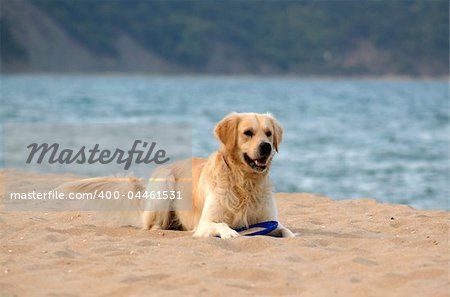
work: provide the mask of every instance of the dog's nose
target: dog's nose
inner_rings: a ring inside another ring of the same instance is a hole
[[[271,154],[272,149],[271,144],[267,142],[262,142],[264,143],[261,143],[259,148],[261,157],[262,156],[267,156]]]

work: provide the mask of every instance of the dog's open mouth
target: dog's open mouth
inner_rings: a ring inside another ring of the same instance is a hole
[[[267,167],[268,157],[264,157],[259,159],[251,159],[245,152],[244,154],[244,158],[248,165],[253,169],[257,171],[264,171]]]

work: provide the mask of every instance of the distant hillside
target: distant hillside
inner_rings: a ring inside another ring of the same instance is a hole
[[[85,72],[120,71],[163,73],[234,73],[267,74],[325,75],[388,75],[439,76],[448,75],[449,1],[445,1],[240,1],[115,1],[1,0],[1,72]]]

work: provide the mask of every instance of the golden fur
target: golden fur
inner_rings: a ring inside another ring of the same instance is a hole
[[[283,130],[275,118],[268,114],[244,113],[231,113],[216,125],[214,132],[222,146],[207,159],[196,158],[177,162],[157,168],[153,173],[147,185],[138,179],[133,179],[118,183],[112,178],[101,178],[89,179],[62,185],[59,190],[84,192],[102,189],[125,191],[142,191],[146,187],[147,192],[170,190],[181,191],[183,200],[160,200],[150,199],[139,202],[141,226],[146,229],[167,229],[175,227],[184,230],[194,231],[194,237],[218,236],[225,238],[237,237],[238,233],[232,229],[268,220],[278,220],[276,207],[268,174],[272,159],[282,141]],[[264,141],[271,144],[272,152],[268,158],[260,158],[259,147]],[[293,233],[279,223],[279,227],[270,234],[274,236],[293,237]],[[255,160],[260,160],[261,166],[255,166]],[[251,136],[247,135],[251,131]]]

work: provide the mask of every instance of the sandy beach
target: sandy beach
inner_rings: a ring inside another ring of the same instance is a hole
[[[449,296],[449,212],[416,210],[408,206],[382,204],[370,199],[362,199],[337,201],[311,194],[276,193],[281,222],[298,235],[294,239],[282,239],[263,236],[238,238],[231,240],[193,238],[189,232],[173,231],[147,231],[125,226],[103,219],[93,212],[6,211],[3,202],[0,213],[0,296],[178,296],[182,295],[207,296],[280,295],[326,296]],[[18,190],[49,189],[75,177],[67,175],[42,175],[24,174],[28,181],[16,180],[14,186]],[[4,170],[0,173],[2,198],[4,202]]]

